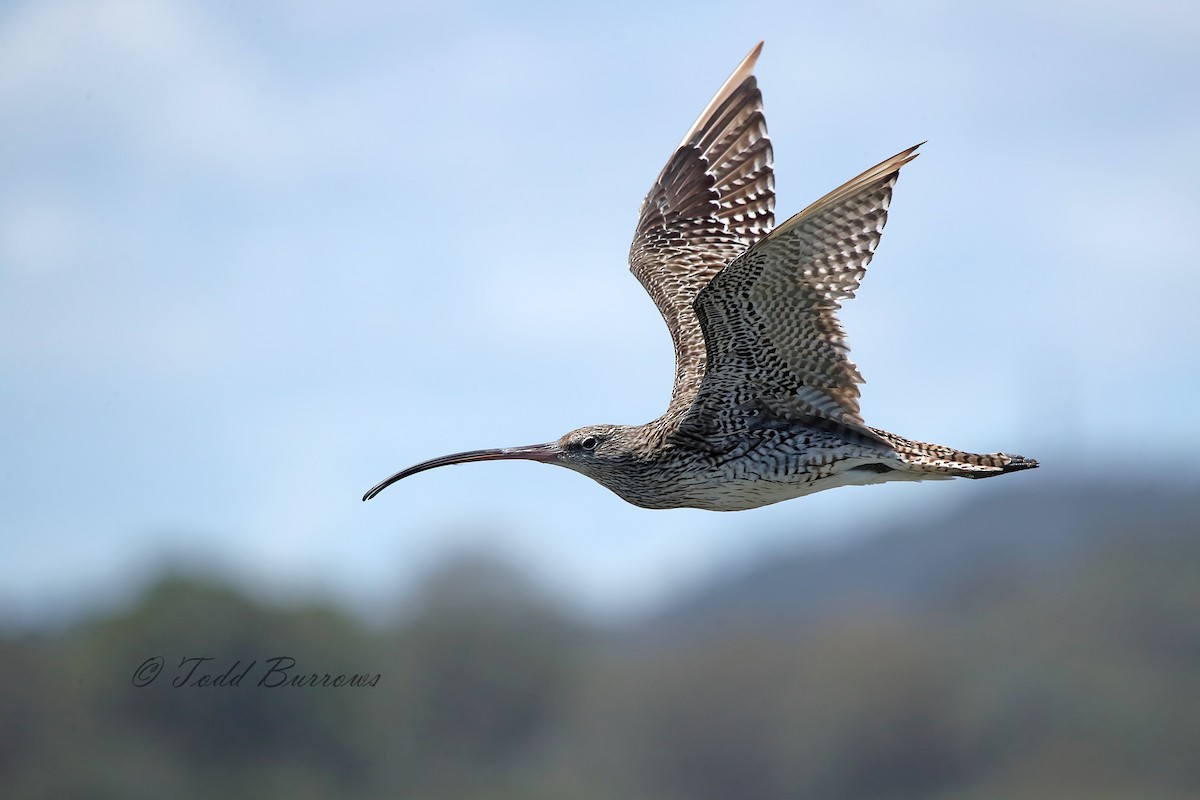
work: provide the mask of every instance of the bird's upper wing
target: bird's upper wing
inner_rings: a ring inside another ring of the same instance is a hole
[[[686,433],[702,437],[750,424],[733,416],[751,417],[764,412],[775,418],[824,420],[864,431],[858,404],[861,375],[848,357],[849,349],[836,313],[842,301],[853,296],[880,239],[899,168],[915,157],[918,145],[894,156],[839,187],[780,225],[719,273],[698,294],[694,306],[707,346],[707,368],[699,391],[680,428]]]
[[[672,335],[676,357],[675,381],[669,414],[680,415],[691,405],[706,366],[704,339],[693,308],[697,293],[729,262],[763,237],[773,224],[774,193],[771,148],[762,111],[761,95],[752,71],[762,47],[761,41],[727,80],[680,143],[643,202],[629,257],[631,270],[656,303]]]

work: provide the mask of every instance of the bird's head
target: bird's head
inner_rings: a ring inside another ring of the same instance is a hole
[[[501,460],[531,460],[565,467],[586,475],[611,488],[616,474],[638,461],[638,428],[614,425],[594,425],[577,429],[550,443],[517,447],[477,450],[453,454],[424,461],[395,474],[376,485],[364,495],[363,500],[369,500],[397,481],[428,469],[467,462]]]
[[[554,445],[561,453],[556,463],[560,465],[586,475],[608,485],[604,476],[637,460],[639,438],[637,434],[638,428],[614,425],[593,425],[574,430],[561,437]]]

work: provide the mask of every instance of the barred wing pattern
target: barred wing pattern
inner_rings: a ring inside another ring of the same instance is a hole
[[[763,413],[779,419],[829,421],[868,434],[859,412],[859,387],[863,379],[849,357],[845,334],[835,314],[843,300],[852,298],[880,240],[893,190],[901,167],[916,156],[917,145],[864,172],[783,223],[714,277],[696,296],[695,310],[707,344],[707,368],[697,396],[681,426],[682,434],[700,437],[744,430],[750,418]]]
[[[761,239],[773,225],[774,186],[771,148],[762,111],[761,93],[751,72],[763,45],[759,43],[736,69],[685,136],[643,202],[629,258],[631,270],[657,305],[672,335],[676,358],[675,383],[667,416],[678,419],[692,403],[701,383],[706,361],[704,339],[693,306],[697,294],[724,266]]]

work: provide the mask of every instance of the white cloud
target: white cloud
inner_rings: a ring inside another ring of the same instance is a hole
[[[84,235],[84,223],[75,209],[70,208],[63,198],[46,192],[36,192],[24,197],[11,199],[0,207],[0,275],[9,280],[24,282],[43,279],[54,274],[79,257]]]
[[[1116,37],[1125,42],[1135,41],[1139,47],[1150,43],[1182,45],[1193,49],[1200,26],[1200,4],[1175,0],[1060,0],[1049,4],[1032,0],[1024,4],[1035,13],[1041,13],[1054,20],[1075,34],[1099,33]]]
[[[262,65],[193,5],[165,0],[71,0],[52,3],[27,3],[11,13],[0,31],[0,106],[25,134],[27,146],[33,148],[48,128],[60,135],[80,136],[120,146],[139,160],[159,160],[177,168],[224,169],[244,176],[278,174],[313,154],[313,126],[303,124],[280,87],[269,81]]]

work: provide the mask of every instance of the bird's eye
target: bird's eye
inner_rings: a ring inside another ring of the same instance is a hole
[[[588,436],[581,440],[580,445],[584,450],[594,450],[598,443],[596,436]]]

